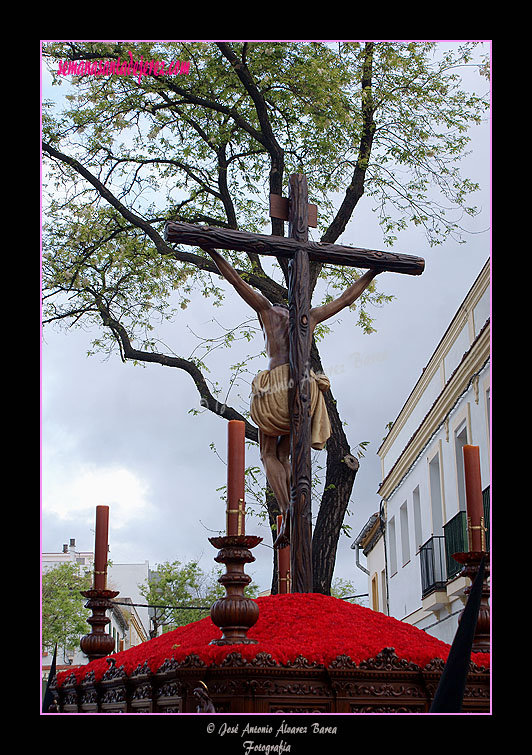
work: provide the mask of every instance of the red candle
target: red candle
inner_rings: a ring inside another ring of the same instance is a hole
[[[231,419],[228,424],[228,459],[227,482],[227,535],[245,535],[245,497],[244,493],[245,485],[245,422]]]
[[[289,586],[290,566],[290,546],[285,546],[287,547],[277,549],[278,569],[278,590],[279,594],[285,594],[290,592]],[[282,515],[277,515],[277,535],[279,534],[281,527],[283,518]]]
[[[94,589],[106,589],[108,552],[108,534],[109,512],[109,506],[99,505],[96,508],[95,556],[94,567]]]
[[[483,543],[482,532],[480,528],[483,523],[484,514],[480,466],[479,446],[465,445],[463,448],[467,514],[469,520],[471,536],[471,551],[479,552],[486,549]]]

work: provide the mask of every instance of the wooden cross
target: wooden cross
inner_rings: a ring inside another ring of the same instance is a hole
[[[166,241],[198,246],[204,248],[232,250],[289,258],[289,356],[291,387],[290,395],[292,484],[290,505],[291,592],[313,592],[311,501],[311,444],[310,383],[309,379],[311,336],[309,325],[310,305],[310,284],[309,261],[417,275],[424,271],[424,259],[415,256],[308,241],[308,225],[316,225],[315,205],[308,205],[307,178],[301,174],[290,175],[288,200],[272,195],[270,199],[271,215],[289,221],[289,237],[255,234],[241,231],[169,221],[166,225],[164,237]]]

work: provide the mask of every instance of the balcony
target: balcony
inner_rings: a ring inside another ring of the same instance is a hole
[[[490,549],[490,540],[489,536],[490,524],[490,485],[483,492],[483,500],[484,518],[486,530],[486,550],[489,551]]]
[[[419,553],[420,559],[422,591],[422,598],[425,598],[429,593],[445,589],[447,578],[445,545],[445,538],[442,536],[432,536],[420,549]]]
[[[461,511],[454,517],[443,527],[444,531],[446,564],[447,579],[451,579],[459,573],[462,567],[452,556],[455,553],[465,552],[469,550],[468,542],[467,516],[466,512]]]
[[[458,575],[462,568],[460,564],[452,558],[453,553],[465,552],[469,550],[467,519],[466,512],[460,512],[443,526],[444,536],[432,536],[419,550],[421,572],[422,594],[423,599],[432,593],[446,590],[447,583]],[[483,491],[484,513],[485,525],[487,529],[486,536],[486,546],[489,550],[490,502],[490,488],[488,487]]]

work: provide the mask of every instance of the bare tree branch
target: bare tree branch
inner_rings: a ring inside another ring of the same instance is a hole
[[[43,151],[51,157],[71,167],[90,183],[107,202],[113,207],[129,222],[134,226],[144,231],[153,242],[157,250],[163,255],[172,257],[179,261],[192,264],[202,270],[218,275],[219,271],[210,258],[176,249],[167,244],[150,222],[135,214],[116,198],[110,190],[84,166],[77,160],[59,151],[47,143],[42,142]],[[257,273],[242,272],[249,284],[257,288],[272,302],[284,300],[287,296],[287,289],[263,273],[260,267]]]
[[[258,430],[249,421],[233,408],[219,402],[212,394],[202,373],[195,363],[184,358],[139,350],[132,346],[128,333],[121,323],[112,317],[108,309],[99,296],[98,303],[99,312],[104,325],[111,329],[120,346],[121,352],[125,360],[133,360],[159,364],[183,370],[190,375],[200,395],[201,405],[226,420],[239,420],[245,422],[246,428],[246,437],[250,440],[258,442]]]
[[[321,240],[323,242],[335,242],[344,231],[360,198],[364,192],[364,184],[366,172],[369,162],[375,130],[374,113],[375,109],[372,94],[373,56],[374,42],[365,42],[365,55],[362,73],[361,87],[362,93],[361,101],[363,122],[358,157],[351,182],[346,189],[344,198],[335,217]]]

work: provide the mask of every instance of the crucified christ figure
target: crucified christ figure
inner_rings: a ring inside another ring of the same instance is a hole
[[[289,543],[289,514],[291,482],[290,443],[290,422],[288,398],[290,378],[289,359],[289,312],[284,304],[274,304],[244,281],[222,255],[212,249],[207,248],[220,273],[257,314],[264,335],[266,352],[269,360],[268,369],[260,372],[252,382],[251,416],[258,426],[258,436],[261,461],[269,484],[279,505],[283,518],[283,524],[273,547],[283,547]],[[323,394],[331,386],[327,377],[311,372],[308,378],[311,383],[311,410],[312,418],[311,441],[312,448],[322,449],[331,433],[331,429]],[[311,338],[317,324],[328,319],[356,301],[380,271],[370,269],[337,298],[321,306],[311,308],[309,325]]]

